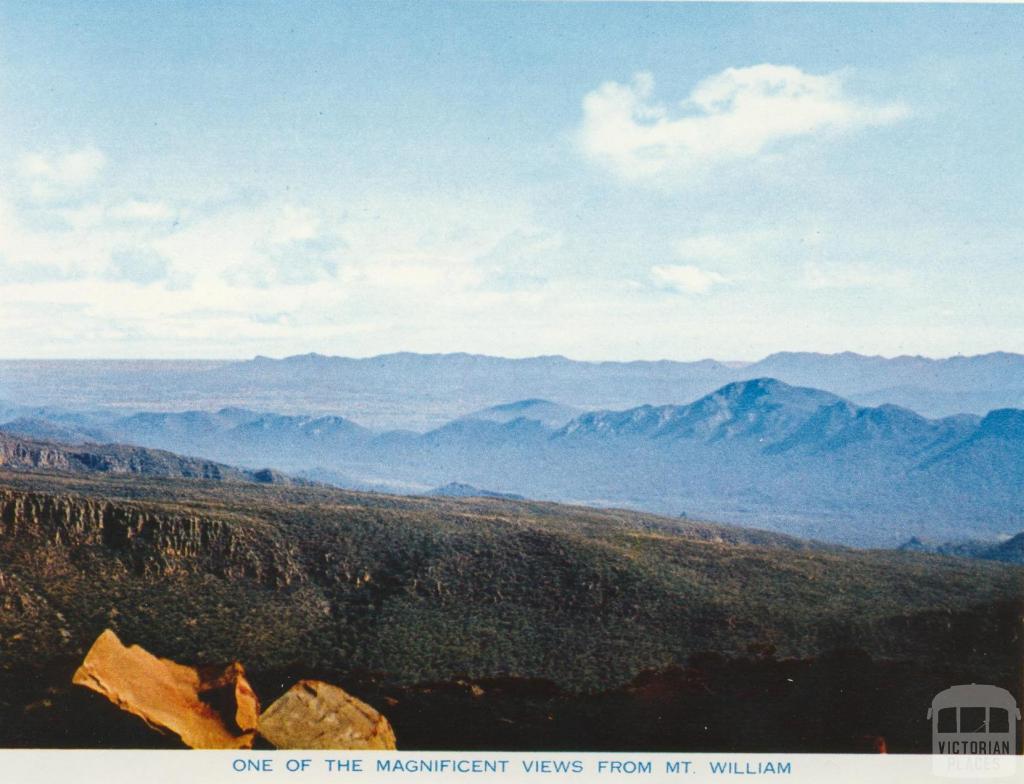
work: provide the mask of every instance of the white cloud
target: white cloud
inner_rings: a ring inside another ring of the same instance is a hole
[[[825,222],[755,230],[746,229],[733,232],[696,234],[677,240],[672,247],[687,271],[675,273],[681,289],[703,294],[717,284],[742,282],[761,289],[773,289],[779,286],[815,291],[850,289],[896,289],[911,285],[910,271],[880,260],[871,260],[878,252],[878,239],[851,241],[849,230]],[[657,280],[666,286],[669,282],[664,272]],[[725,274],[705,273],[708,268],[721,270]]]
[[[698,168],[758,156],[784,140],[826,132],[840,132],[893,123],[908,116],[908,108],[898,103],[872,105],[846,96],[841,72],[815,76],[792,66],[763,64],[744,68],[730,68],[699,82],[676,112],[653,100],[654,80],[650,73],[637,73],[630,85],[609,81],[585,96],[578,142],[585,155],[627,180],[646,180],[673,173],[689,173]]]
[[[321,232],[321,218],[313,209],[288,204],[279,210],[274,218],[268,239],[275,244],[284,244],[289,242],[315,239]]]
[[[37,153],[27,154],[21,157],[18,168],[20,174],[28,184],[29,191],[33,198],[40,201],[50,201],[75,193],[94,181],[106,165],[106,157],[103,152],[94,147],[87,147],[80,150],[61,153]]]
[[[8,277],[27,280],[42,276],[72,278],[98,271],[105,267],[113,247],[124,239],[115,233],[95,229],[96,219],[92,210],[86,210],[90,215],[67,215],[59,210],[30,210],[30,221],[16,203],[4,198],[4,194],[0,192],[0,272]]]
[[[35,201],[26,197],[22,181],[0,182],[0,300],[10,303],[8,317],[0,327],[0,342],[16,353],[195,353],[200,344],[217,353],[273,352],[275,346],[319,346],[347,335],[403,342],[412,331],[426,341],[526,306],[532,299],[503,291],[497,273],[522,263],[522,257],[557,251],[558,238],[533,220],[530,209],[513,202],[465,194],[449,199],[435,193],[383,195],[350,203],[281,203],[243,198],[204,203],[172,202],[147,194],[107,201],[88,192],[73,200]],[[25,167],[21,176],[41,175],[46,167],[38,160]]]
[[[660,285],[682,293],[701,294],[707,294],[717,285],[729,284],[730,280],[726,277],[716,272],[707,270],[691,265],[658,265],[651,268],[652,278]]]
[[[32,204],[0,195],[0,298],[12,313],[0,329],[0,342],[18,354],[186,354],[235,355],[313,350],[372,353],[400,347],[415,350],[461,349],[513,354],[559,351],[584,355],[597,344],[624,355],[659,344],[667,324],[678,332],[697,336],[725,310],[737,318],[736,303],[711,296],[722,287],[744,282],[743,296],[773,303],[770,290],[779,280],[791,292],[838,285],[867,285],[869,270],[837,266],[850,260],[821,247],[808,248],[804,235],[829,237],[813,228],[766,229],[752,226],[680,237],[673,246],[675,256],[662,265],[621,271],[639,283],[565,264],[575,251],[526,205],[467,195],[447,199],[433,194],[392,194],[345,203],[255,202],[249,199],[198,204],[141,193],[131,200],[81,199],[71,203]],[[692,295],[685,309],[667,291]],[[726,226],[726,220],[707,221],[707,226]]]

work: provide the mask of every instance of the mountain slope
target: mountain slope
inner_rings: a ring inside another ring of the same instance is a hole
[[[105,474],[134,475],[156,478],[194,478],[228,482],[249,482],[294,484],[302,482],[282,475],[269,469],[250,471],[206,460],[185,457],[164,451],[114,444],[84,444],[76,446],[51,442],[30,440],[0,433],[0,465],[6,469],[27,471],[44,470],[59,471],[71,474]]]
[[[442,487],[436,488],[425,495],[438,497],[461,498],[503,498],[513,500],[527,500],[522,497],[511,494],[498,493],[491,491],[481,489],[461,483],[450,483]]]
[[[1012,412],[997,412],[984,419],[967,415],[932,421],[895,405],[864,409],[827,392],[792,387],[771,378],[733,383],[691,404],[680,406],[644,406],[624,411],[598,411],[582,414],[554,433],[522,424],[456,422],[418,438],[376,439],[349,457],[365,472],[394,481],[431,486],[456,481],[530,497],[638,507],[664,513],[690,512],[844,543],[895,545],[913,535],[950,538],[968,533],[985,539],[1014,531],[1024,507],[1024,440]]]
[[[140,414],[107,421],[104,432],[121,440],[252,468],[268,466],[353,488],[422,492],[453,483],[532,498],[638,508],[671,515],[687,513],[854,545],[895,546],[913,536],[936,540],[969,537],[994,540],[1017,532],[1024,509],[1024,412],[1006,408],[982,417],[962,415],[933,420],[891,404],[867,409],[826,391],[791,386],[775,379],[753,379],[727,385],[689,404],[585,412],[557,429],[550,425],[567,410],[530,399],[460,418],[423,434],[403,430],[376,434],[342,417],[269,414],[241,410]],[[62,423],[35,420],[37,431],[60,433]]]
[[[65,443],[85,443],[101,441],[105,440],[105,434],[101,431],[82,429],[37,417],[19,417],[0,424],[0,431],[10,436],[46,441],[55,441]]]
[[[485,421],[506,423],[519,419],[539,422],[546,427],[554,429],[561,427],[582,413],[579,409],[540,399],[527,399],[499,405],[473,412],[460,418],[466,420]]]
[[[955,661],[960,673],[1017,688],[1020,675],[1022,589],[1020,567],[908,553],[850,551],[761,532],[646,515],[493,499],[402,498],[331,490],[98,475],[62,476],[0,471],[0,635],[0,733],[21,733],[26,721],[46,732],[44,694],[52,705],[88,644],[104,627],[165,657],[192,662],[244,661],[256,684],[292,682],[296,670],[341,683],[396,689],[398,710],[416,683],[436,695],[417,721],[435,724],[445,690],[434,683],[482,682],[487,690],[541,689],[578,693],[622,688],[646,671],[690,667],[702,656],[739,661],[756,651],[773,651],[748,668],[761,688],[773,689],[785,659],[815,660],[837,649],[860,651],[860,669],[884,660],[906,662],[926,690]],[[516,716],[532,698],[499,704],[497,717]],[[716,711],[749,712],[749,700],[727,705],[720,698]],[[578,712],[546,724],[564,733]],[[903,698],[889,689],[885,711],[898,710]],[[459,747],[458,737],[451,734],[436,741]]]
[[[997,542],[973,541],[969,540],[936,544],[926,543],[914,537],[899,548],[905,551],[934,553],[951,556],[1006,562],[1024,565],[1024,531],[1003,541]]]

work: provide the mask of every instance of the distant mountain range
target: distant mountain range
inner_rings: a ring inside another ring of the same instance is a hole
[[[499,493],[492,491],[484,490],[462,483],[449,483],[449,484],[431,491],[426,495],[437,497],[462,498],[503,498],[509,500],[527,500],[523,497],[515,494]]]
[[[920,552],[1020,564],[1024,564],[1024,532],[1008,539],[997,542],[968,540],[940,543],[923,542],[914,536],[897,549],[910,552]]]
[[[371,428],[428,430],[477,410],[512,401],[537,399],[580,410],[631,408],[643,404],[664,405],[693,400],[732,382],[767,377],[795,385],[827,390],[866,407],[892,403],[931,417],[1024,407],[1024,355],[1007,353],[940,359],[784,352],[753,362],[695,361],[580,362],[557,356],[514,359],[465,354],[391,354],[363,359],[308,354],[279,359],[260,357],[246,361],[0,361],[0,399],[9,406],[58,406],[80,410],[96,408],[135,411],[211,410],[238,407],[291,414],[341,414]]]
[[[692,403],[578,412],[562,404],[534,399],[479,410],[424,433],[402,430],[375,432],[343,417],[271,414],[236,408],[207,412],[114,414],[62,412],[44,409],[20,410],[1,430],[34,438],[132,443],[254,468],[265,466],[352,488],[428,493],[437,488],[486,488],[477,494],[511,495],[603,506],[619,506],[747,524],[813,538],[849,544],[895,546],[913,536],[934,540],[974,538],[990,541],[1024,529],[1024,410],[999,409],[982,416],[963,414],[933,420],[892,404],[864,408],[830,392],[764,378],[730,383]]]

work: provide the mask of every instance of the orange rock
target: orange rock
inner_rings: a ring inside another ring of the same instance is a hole
[[[251,748],[259,718],[259,702],[245,678],[243,665],[236,662],[225,668],[194,668],[156,657],[139,646],[125,647],[109,628],[98,637],[72,679],[74,683],[97,691],[120,708],[141,718],[154,729],[175,734],[189,747],[203,749],[226,749]]]
[[[335,686],[315,680],[301,680],[269,707],[261,716],[259,722],[259,733],[278,749],[323,749],[394,750],[397,744],[394,732],[386,718],[373,708]]]
[[[218,698],[220,705],[213,705],[223,717],[233,721],[233,729],[243,732],[256,732],[258,725],[260,708],[258,698],[245,677],[244,667],[237,661],[225,668],[199,668],[200,682],[199,695],[204,702],[211,704]]]

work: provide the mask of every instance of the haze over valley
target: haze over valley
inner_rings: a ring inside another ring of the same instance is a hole
[[[778,354],[756,363],[580,363],[556,357],[516,360],[465,355],[398,354],[362,360],[312,355],[234,363],[141,363],[7,362],[2,386],[10,402],[0,409],[0,431],[45,441],[135,444],[259,470],[265,468],[347,488],[418,494],[497,494],[699,517],[754,526],[827,541],[866,546],[897,546],[914,537],[931,542],[1008,539],[1024,527],[1024,410],[1010,406],[987,409],[978,401],[1015,402],[1024,386],[1024,356],[1008,354],[938,359]],[[944,399],[942,416],[932,418],[885,400],[886,390],[928,412]],[[878,405],[859,405],[835,390],[863,399],[883,399]],[[814,386],[799,386],[759,374],[766,372]],[[187,400],[207,403],[175,410]],[[33,394],[49,405],[27,404]]]
[[[537,397],[584,410],[629,408],[642,405],[677,405],[690,402],[731,382],[770,377],[792,385],[827,390],[864,406],[899,405],[931,418],[967,413],[983,415],[995,408],[1024,408],[1024,355],[1003,352],[938,359],[916,356],[888,358],[853,354],[777,353],[758,361],[680,361],[583,362],[556,355],[517,359],[468,354],[421,354],[403,352],[363,358],[306,354],[276,359],[261,356],[245,361],[131,360],[0,360],[0,405],[143,411],[215,410],[230,406],[277,413],[342,415],[374,430],[407,429],[424,431],[483,408]]]

